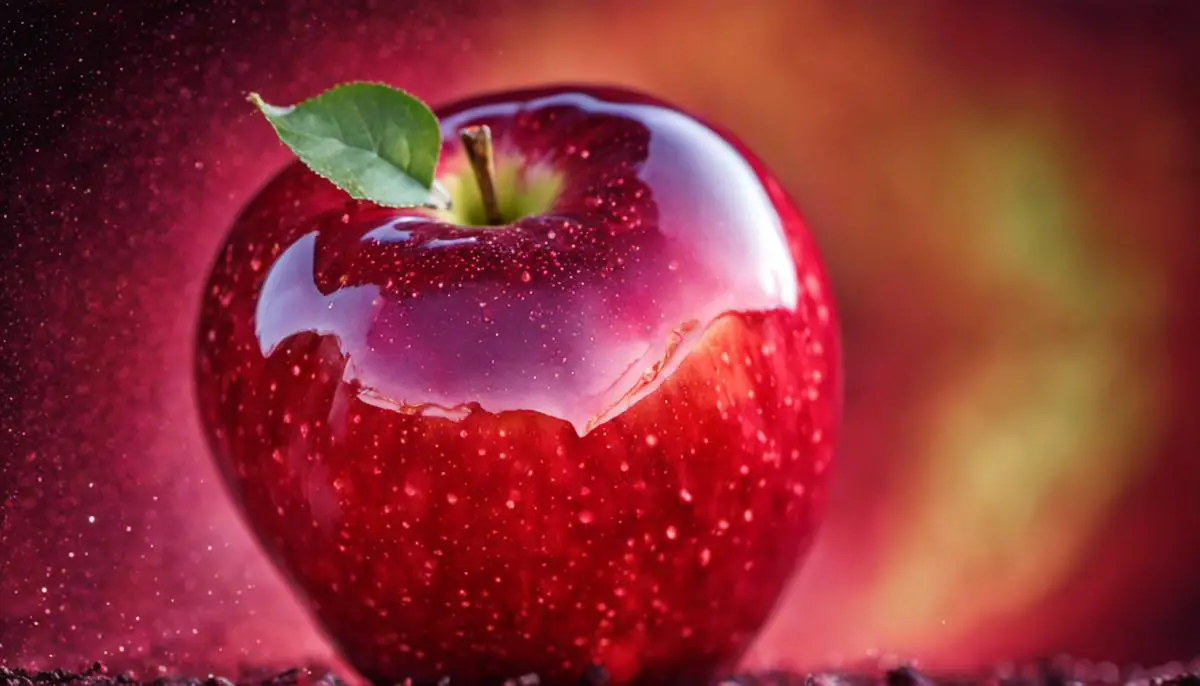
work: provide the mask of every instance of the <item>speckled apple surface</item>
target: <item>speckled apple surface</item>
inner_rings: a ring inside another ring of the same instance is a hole
[[[284,170],[249,204],[220,250],[204,296],[196,357],[200,406],[211,444],[252,526],[354,665],[377,682],[448,675],[468,680],[534,671],[550,683],[573,683],[594,661],[605,665],[618,683],[701,676],[732,666],[766,619],[814,534],[825,492],[839,412],[839,343],[830,286],[796,206],[743,147],[671,106],[626,91],[567,87],[489,95],[441,111],[445,139],[467,125],[490,125],[500,167],[517,159],[518,176],[558,176],[561,188],[546,210],[501,226],[459,226],[425,210],[391,210],[356,201],[296,163]],[[445,149],[438,177],[453,190],[469,172],[457,142]]]

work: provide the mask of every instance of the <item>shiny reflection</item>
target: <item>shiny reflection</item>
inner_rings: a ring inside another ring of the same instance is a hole
[[[260,348],[268,357],[282,341],[303,332],[334,336],[349,359],[346,380],[359,384],[370,397],[409,407],[461,408],[473,403],[490,412],[532,410],[568,421],[582,435],[649,392],[662,380],[642,382],[648,371],[674,366],[700,336],[680,336],[682,330],[702,332],[723,313],[796,308],[798,288],[797,269],[784,238],[780,217],[755,171],[729,142],[691,118],[625,94],[607,94],[618,102],[604,102],[584,93],[538,98],[523,106],[503,102],[468,106],[444,121],[446,141],[461,127],[482,122],[492,126],[500,157],[518,158],[559,171],[567,181],[551,212],[498,228],[456,227],[422,215],[354,217],[294,238],[271,268],[257,300],[256,327]],[[450,144],[442,173],[462,173],[461,151]],[[245,222],[235,231],[263,233],[264,226]]]

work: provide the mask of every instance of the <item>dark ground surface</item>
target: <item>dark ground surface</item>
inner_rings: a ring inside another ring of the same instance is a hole
[[[986,684],[990,686],[1072,686],[1088,684],[1135,684],[1139,686],[1200,686],[1200,659],[1193,661],[1190,667],[1180,662],[1152,669],[1137,667],[1118,668],[1112,665],[1059,659],[1017,666],[1007,666],[974,674],[942,675],[925,674],[910,666],[888,670],[836,671],[808,673],[768,672],[733,676],[714,682],[713,686],[914,686]],[[144,679],[125,673],[111,673],[102,663],[96,663],[84,671],[76,673],[60,670],[37,672],[0,667],[0,686],[346,686],[346,682],[329,670],[320,667],[298,668],[278,673],[249,670],[234,678],[215,676],[194,677],[168,676]],[[467,686],[548,686],[531,674],[492,684]],[[578,686],[608,686],[609,681],[603,670],[595,669],[582,679]],[[436,686],[460,686],[465,683],[444,679]],[[425,686],[406,681],[397,686]]]

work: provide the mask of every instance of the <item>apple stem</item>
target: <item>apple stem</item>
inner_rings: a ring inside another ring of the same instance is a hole
[[[464,127],[459,133],[466,155],[471,166],[482,198],[487,222],[491,225],[498,225],[502,223],[495,186],[494,152],[490,128],[486,125]]]

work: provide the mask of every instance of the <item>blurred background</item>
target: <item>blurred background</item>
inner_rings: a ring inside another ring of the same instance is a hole
[[[1200,377],[1198,149],[1200,4],[1189,2],[1054,2],[616,1],[153,1],[105,4],[17,0],[0,19],[0,242],[0,429],[0,663],[75,668],[92,661],[196,671],[327,658],[330,651],[241,525],[202,445],[192,401],[190,347],[201,283],[216,246],[237,210],[287,157],[243,98],[249,89],[291,103],[345,79],[388,80],[436,103],[482,90],[558,81],[612,82],[647,91],[731,129],[764,158],[805,210],[836,282],[846,341],[846,422],[828,525],[747,661],[750,666],[826,666],[896,657],[952,667],[1062,653],[1124,664],[1191,660],[1200,649]]]

